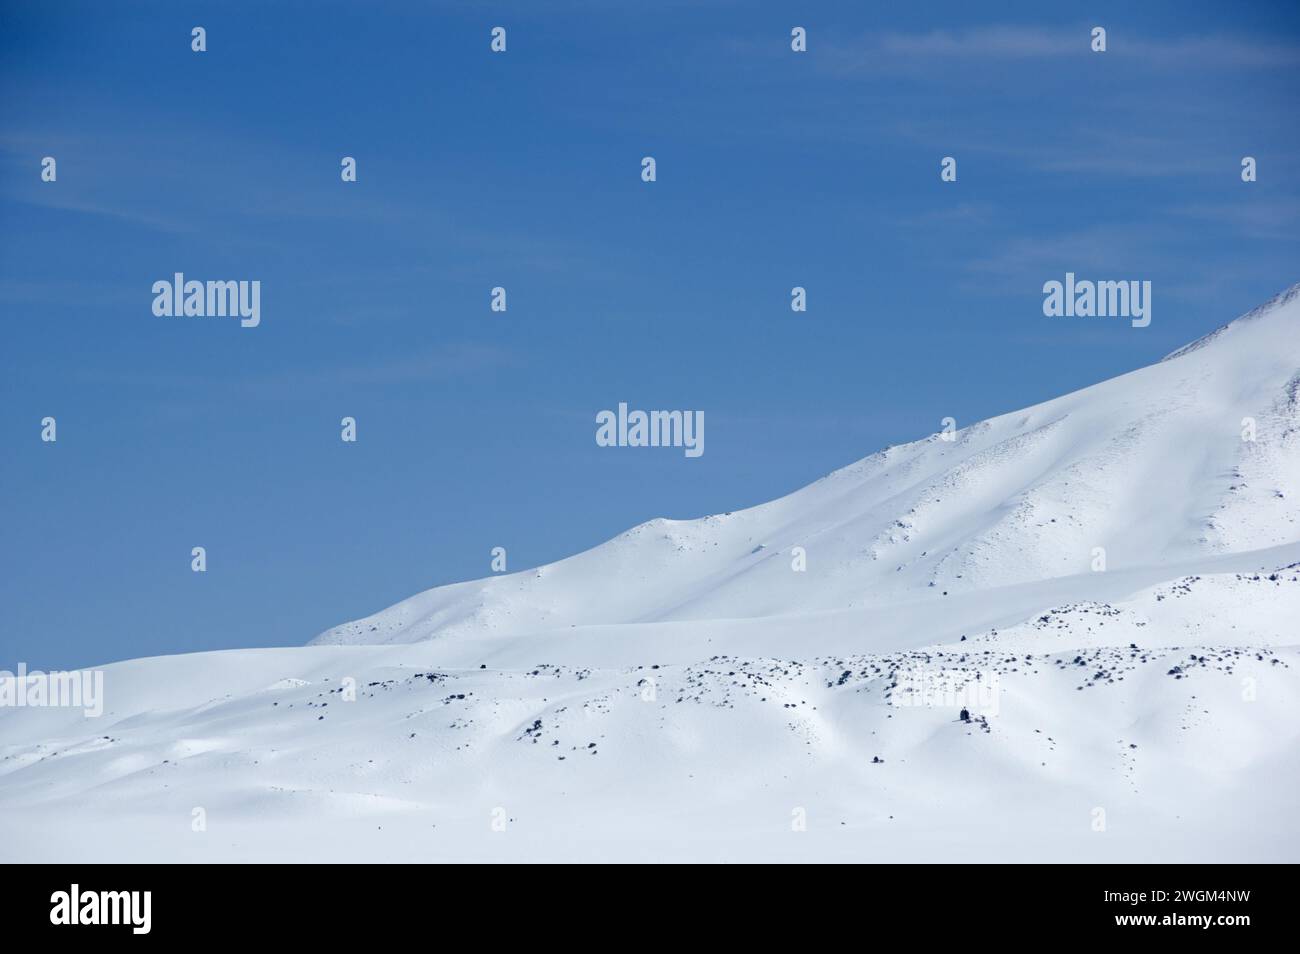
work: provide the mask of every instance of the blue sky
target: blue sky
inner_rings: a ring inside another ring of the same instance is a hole
[[[1300,280],[1300,7],[1293,3],[925,3],[912,5],[704,3],[257,3],[3,3],[0,41],[0,666],[64,667],[160,653],[295,643],[431,586],[487,575],[491,547],[506,546],[512,571],[561,558],[655,516],[686,518],[763,503],[883,447],[931,434],[946,415],[964,425],[1145,365]],[[1153,281],[1153,324],[1043,317],[1041,285],[1065,274]],[[261,280],[262,324],[155,318],[150,285],[178,270],[191,278]],[[596,447],[594,414],[617,405],[704,410],[707,453]],[[809,312],[790,312],[791,286],[808,288]],[[509,311],[489,312],[489,289],[507,287]],[[191,546],[207,547],[209,572],[190,572]],[[340,157],[357,157],[359,181],[340,182]],[[358,443],[339,441],[342,416],[358,419]],[[507,53],[489,52],[489,30],[507,27]],[[1240,182],[1243,155],[1258,159],[1259,182]],[[1089,29],[1107,28],[1108,52],[1089,51]],[[958,182],[940,182],[939,160],[957,157]],[[789,50],[794,25],[808,28],[808,53]],[[58,443],[41,443],[40,420],[57,417]],[[58,182],[40,182],[40,159],[57,158]],[[640,181],[643,155],[657,158],[658,182]],[[189,50],[194,25],[207,28],[208,52]]]

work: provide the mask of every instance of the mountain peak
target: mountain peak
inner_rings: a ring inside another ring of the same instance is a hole
[[[1228,323],[1165,356],[1161,361],[1169,361],[1201,349],[1233,327],[1254,321],[1280,309],[1296,300],[1300,293],[1300,281],[1280,292],[1262,304],[1241,315]]]

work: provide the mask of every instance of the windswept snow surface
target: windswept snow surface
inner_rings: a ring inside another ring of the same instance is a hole
[[[1036,406],[880,452],[768,505],[691,521],[651,520],[590,551],[537,569],[429,590],[372,616],[325,631],[309,647],[138,659],[105,668],[105,715],[92,720],[71,709],[0,708],[0,856],[8,860],[995,860],[1300,860],[1300,744],[1300,285],[1160,363]]]

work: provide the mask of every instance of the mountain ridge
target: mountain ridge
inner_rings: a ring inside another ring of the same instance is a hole
[[[429,589],[379,612],[325,631],[312,644],[401,643],[472,633],[510,635],[575,626],[681,620],[727,619],[874,606],[1055,578],[1114,568],[1158,564],[1287,544],[1300,540],[1300,406],[1300,288],[1300,283],[1155,363],[1038,404],[879,451],[766,504],[691,520],[650,519],[583,553],[529,570]],[[1256,440],[1241,439],[1244,420],[1256,421]],[[800,546],[807,569],[795,570]]]

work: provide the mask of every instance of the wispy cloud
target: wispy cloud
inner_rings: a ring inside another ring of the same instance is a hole
[[[1213,222],[1233,228],[1241,237],[1260,240],[1293,242],[1300,241],[1300,198],[1292,196],[1274,196],[1266,199],[1248,199],[1239,201],[1190,203],[1173,209],[1172,214],[1204,222]]]
[[[1068,270],[1084,273],[1092,272],[1120,277],[1138,272],[1149,275],[1152,270],[1171,265],[1177,230],[1170,225],[1146,224],[1121,227],[1102,225],[1057,234],[1012,236],[993,243],[986,254],[972,259],[965,266],[966,271],[980,280],[969,287],[985,293],[1038,287],[1041,282]]]
[[[97,366],[87,367],[76,373],[78,379],[87,383],[201,394],[238,394],[257,399],[285,399],[310,397],[323,391],[354,387],[362,388],[456,380],[490,371],[514,369],[525,365],[524,359],[515,351],[490,344],[471,342],[450,342],[440,346],[406,354],[387,354],[330,365],[307,366],[206,377],[189,372],[183,373],[141,371],[126,373]]]
[[[889,32],[868,35],[850,43],[831,41],[826,53],[827,68],[842,73],[922,73],[938,65],[951,66],[1093,56],[1090,46],[1092,24],[1081,23],[1075,26],[1049,28],[1009,25],[912,33]],[[1263,37],[1223,35],[1219,34],[1158,39],[1116,31],[1107,33],[1107,56],[1129,63],[1164,69],[1194,65],[1201,69],[1288,69],[1300,66],[1300,44]]]

